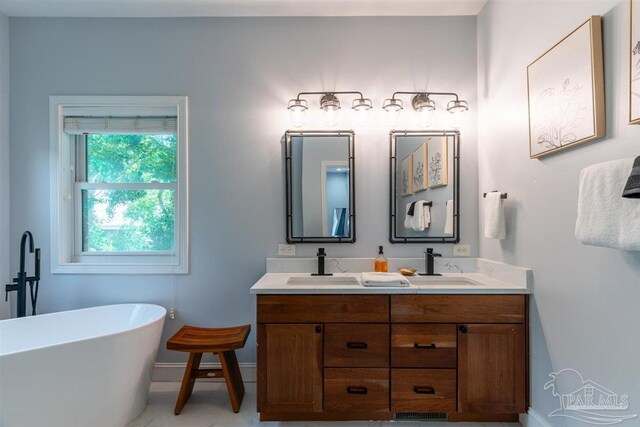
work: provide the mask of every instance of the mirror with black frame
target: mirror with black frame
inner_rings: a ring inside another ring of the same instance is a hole
[[[353,131],[286,131],[285,136],[286,195],[286,239],[288,243],[355,243],[355,192],[354,159],[355,136]]]
[[[458,243],[460,239],[459,192],[459,131],[391,131],[390,139],[390,243]]]

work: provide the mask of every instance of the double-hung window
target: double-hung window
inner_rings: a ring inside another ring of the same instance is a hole
[[[52,135],[52,267],[53,273],[108,273],[112,274],[159,273],[188,273],[188,234],[186,97],[51,97]]]

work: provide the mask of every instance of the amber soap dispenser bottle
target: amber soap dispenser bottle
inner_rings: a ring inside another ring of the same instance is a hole
[[[388,272],[388,262],[384,255],[383,250],[383,246],[379,246],[379,254],[377,258],[375,260],[374,268],[375,272]]]

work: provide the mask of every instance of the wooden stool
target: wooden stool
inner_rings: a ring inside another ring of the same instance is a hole
[[[250,325],[225,328],[202,328],[185,325],[167,341],[167,349],[177,351],[190,352],[180,391],[174,411],[175,415],[179,415],[192,392],[196,378],[210,378],[224,376],[234,413],[238,413],[245,391],[235,351],[237,349],[243,348],[251,329]],[[222,369],[198,369],[204,352],[218,354]]]

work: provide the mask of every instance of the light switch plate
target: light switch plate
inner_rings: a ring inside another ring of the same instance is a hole
[[[295,245],[285,244],[278,244],[278,255],[281,256],[295,256],[296,254],[296,247]]]
[[[465,245],[457,244],[453,246],[453,255],[456,256],[465,257],[469,257],[471,254],[471,246],[469,245]]]

